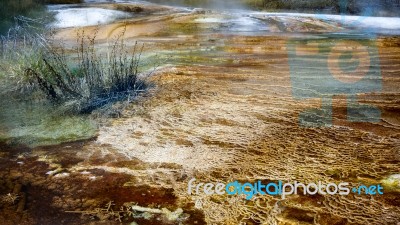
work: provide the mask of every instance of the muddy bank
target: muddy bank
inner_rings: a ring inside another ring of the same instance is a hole
[[[145,182],[139,175],[110,172],[100,169],[96,169],[95,166],[105,165],[112,167],[130,168],[139,174],[143,171],[154,169],[156,165],[147,164],[138,160],[123,161],[121,156],[109,155],[108,159],[93,155],[89,158],[79,157],[79,153],[85,150],[86,142],[76,142],[56,146],[32,149],[22,146],[9,146],[3,143],[0,145],[1,161],[0,205],[2,209],[0,215],[3,224],[91,224],[94,220],[98,224],[129,224],[134,221],[140,224],[177,224],[177,220],[190,224],[196,223],[203,224],[203,213],[194,209],[190,203],[183,204],[178,201],[171,184],[162,186]],[[163,214],[154,214],[131,210],[131,206],[138,206],[150,209],[168,209],[172,212],[180,208],[184,208],[183,212],[174,220],[170,220]],[[157,165],[157,169],[174,167],[170,165],[161,166]]]

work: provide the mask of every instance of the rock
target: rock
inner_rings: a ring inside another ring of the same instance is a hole
[[[382,180],[381,181],[381,182],[385,188],[392,190],[395,190],[400,191],[400,174],[393,174],[395,175],[391,175],[386,178]]]

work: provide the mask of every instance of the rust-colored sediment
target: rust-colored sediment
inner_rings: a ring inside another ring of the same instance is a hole
[[[227,44],[229,51],[242,53],[234,56],[237,61],[219,66],[178,66],[166,69],[154,77],[159,89],[152,98],[132,107],[125,118],[115,119],[112,126],[102,128],[97,142],[112,145],[128,157],[136,157],[146,162],[175,163],[188,173],[188,178],[178,184],[175,190],[181,199],[198,203],[205,214],[206,221],[210,224],[237,224],[241,222],[257,224],[295,224],[299,222],[303,224],[392,224],[400,219],[399,189],[389,190],[382,196],[292,196],[285,200],[270,196],[258,196],[247,202],[244,197],[212,196],[186,196],[187,181],[194,176],[199,182],[240,180],[247,181],[264,180],[268,181],[289,180],[307,183],[319,181],[326,182],[349,182],[353,185],[360,183],[372,184],[378,183],[387,176],[399,173],[399,124],[398,92],[399,80],[393,71],[399,71],[400,59],[392,56],[398,55],[399,47],[382,47],[387,39],[378,40],[382,66],[383,92],[358,96],[360,102],[377,106],[382,112],[381,123],[357,123],[346,120],[346,98],[342,96],[334,97],[334,127],[318,128],[307,128],[298,126],[298,114],[305,109],[320,107],[318,99],[297,102],[291,95],[291,83],[285,47],[286,38],[257,37],[265,43],[275,43],[267,49],[251,52],[246,45],[253,38],[236,38]],[[390,70],[386,65],[390,62]]]
[[[299,127],[298,116],[304,109],[320,107],[320,99],[299,100],[293,99],[287,48],[288,38],[277,36],[243,36],[214,34],[200,35],[192,34],[173,39],[167,33],[153,31],[170,39],[144,37],[137,33],[132,33],[130,37],[145,43],[149,50],[181,50],[194,48],[219,49],[219,55],[211,51],[200,56],[208,59],[207,63],[182,63],[161,68],[151,78],[156,88],[126,109],[121,118],[112,119],[108,125],[101,127],[96,141],[67,144],[54,147],[30,149],[1,146],[1,177],[0,194],[12,193],[17,185],[22,185],[22,189],[15,191],[25,199],[23,206],[20,198],[13,203],[4,203],[0,218],[6,224],[50,224],[55,214],[59,220],[57,224],[90,224],[92,218],[64,211],[86,211],[105,206],[110,201],[114,201],[116,209],[129,202],[134,202],[142,207],[175,209],[180,208],[188,215],[180,221],[169,221],[162,217],[154,217],[148,220],[128,218],[124,223],[135,221],[140,224],[255,224],[396,224],[400,219],[400,200],[399,187],[385,187],[385,194],[381,196],[354,195],[344,196],[311,196],[293,195],[284,200],[273,196],[256,196],[249,202],[243,196],[187,195],[187,182],[194,177],[200,182],[262,181],[335,182],[364,183],[369,184],[378,183],[389,175],[399,174],[400,128],[399,90],[400,52],[399,38],[381,38],[377,40],[383,83],[383,92],[360,94],[358,98],[360,102],[378,106],[382,113],[381,123],[354,123],[346,120],[346,96],[335,96],[333,127]],[[313,45],[303,46],[302,51],[313,52]],[[113,30],[117,25],[113,24],[100,28]],[[200,58],[183,58],[183,62]],[[49,171],[57,171],[52,175],[45,175]],[[114,224],[111,219],[103,224]],[[24,208],[22,212],[17,211],[18,206]]]

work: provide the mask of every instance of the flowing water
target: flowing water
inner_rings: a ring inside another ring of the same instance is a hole
[[[84,29],[87,34],[97,32],[97,48],[104,48],[123,30],[128,51],[137,41],[145,46],[142,58],[142,71],[150,71],[157,68],[150,78],[155,88],[127,107],[120,118],[110,119],[96,131],[87,117],[47,117],[48,108],[29,105],[8,105],[7,110],[2,109],[2,133],[16,145],[1,145],[2,180],[1,193],[7,201],[7,193],[18,194],[19,198],[13,202],[4,203],[1,219],[8,224],[91,224],[118,224],[120,219],[124,224],[213,224],[397,224],[400,219],[400,139],[399,101],[400,41],[400,18],[368,17],[318,14],[256,12],[240,7],[214,4],[204,9],[184,5],[153,3],[142,1],[89,1],[80,5],[49,7],[57,16],[52,26],[58,29],[54,37],[71,46],[75,45],[77,29]],[[256,196],[248,202],[243,196],[187,194],[187,182],[194,177],[200,182],[261,181],[342,182],[371,184],[382,183],[386,193],[381,196],[356,195],[342,196],[328,196],[319,194],[312,196],[295,195],[283,200],[275,196]],[[145,207],[148,212],[136,211],[133,216],[127,214],[123,207],[129,205]],[[174,219],[171,213],[152,213],[163,207],[179,215]]]

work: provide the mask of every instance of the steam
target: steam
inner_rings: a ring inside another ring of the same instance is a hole
[[[395,17],[399,17],[400,15],[400,1],[396,0],[363,0],[361,1],[356,1],[355,3],[355,7],[360,10],[358,14],[365,16],[375,16],[388,17],[386,16]]]

